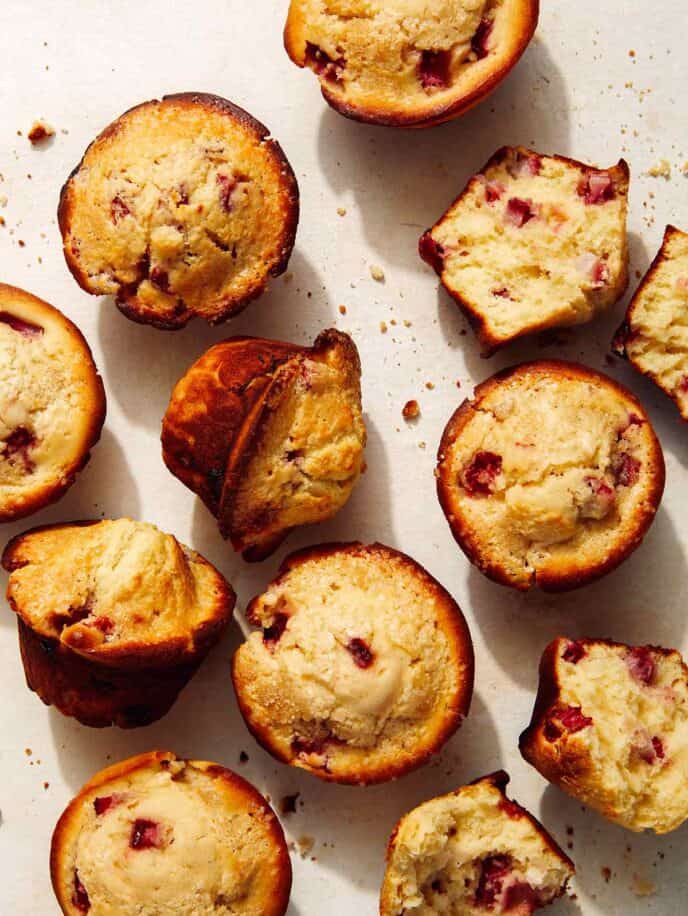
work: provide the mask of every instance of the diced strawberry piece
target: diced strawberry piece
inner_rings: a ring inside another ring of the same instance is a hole
[[[350,652],[357,667],[363,669],[367,669],[374,663],[375,655],[367,642],[360,638],[356,637],[349,641],[346,648]]]
[[[156,265],[151,270],[149,276],[150,282],[157,288],[164,292],[169,292],[169,276],[167,272],[158,266]]]
[[[228,213],[232,211],[232,195],[237,183],[237,179],[233,176],[229,176],[219,172],[216,176],[216,182],[219,188],[219,192],[220,204],[223,210]]]
[[[519,229],[536,216],[532,200],[528,199],[523,199],[514,197],[509,200],[504,215],[504,221],[509,224],[514,226]]]
[[[38,441],[32,432],[23,426],[18,426],[12,432],[4,441],[4,458],[12,462],[16,455],[22,463],[26,473],[31,473],[34,469],[34,464],[29,453],[32,448],[36,445]]]
[[[524,812],[520,805],[513,801],[507,798],[500,799],[498,807],[501,810],[513,819],[518,819],[524,816]]]
[[[665,752],[663,743],[661,739],[657,736],[653,736],[652,741],[652,745],[657,758],[660,759],[665,759]]]
[[[589,205],[600,204],[604,203],[614,198],[615,194],[612,177],[606,172],[588,172],[579,182],[577,190],[579,196],[583,197],[585,203]]]
[[[464,469],[462,475],[462,485],[470,496],[485,496],[493,493],[495,480],[502,471],[502,457],[487,451],[481,451],[475,453],[471,461]]]
[[[74,889],[72,897],[72,903],[80,912],[88,912],[90,909],[90,902],[88,894],[80,879],[77,870],[74,873]]]
[[[106,616],[97,616],[93,622],[93,626],[95,627],[103,633],[109,635],[114,631],[115,625],[113,620]]]
[[[533,177],[539,175],[542,169],[542,159],[537,153],[525,154],[520,151],[516,151],[509,159],[507,163],[507,170],[512,177],[517,178],[528,176]]]
[[[508,299],[512,299],[511,298],[508,288],[504,286],[490,289],[491,295],[496,297]]]
[[[572,664],[576,664],[587,655],[587,651],[584,645],[581,641],[569,641],[562,654],[562,659]]]
[[[94,809],[97,816],[101,816],[114,807],[121,803],[125,797],[123,793],[114,793],[108,796],[98,797],[94,798]]]
[[[516,881],[506,888],[503,900],[503,911],[505,914],[512,913],[518,913],[518,916],[525,916],[541,906],[543,902],[539,893],[530,885],[526,882]]]
[[[511,871],[511,860],[509,856],[498,854],[484,858],[480,864],[480,874],[475,895],[475,905],[491,910],[502,890],[505,879]]]
[[[112,221],[115,225],[131,213],[130,209],[126,202],[117,194],[112,200],[110,206],[110,212]]]
[[[450,69],[451,61],[451,52],[444,50],[422,50],[418,66],[418,77],[424,89],[445,89],[450,85],[451,79]]]
[[[43,335],[44,331],[43,327],[27,321],[5,311],[0,311],[0,322],[6,324],[13,330],[28,338],[35,338]]]
[[[328,54],[316,45],[307,41],[305,58],[307,65],[318,75],[330,80],[337,82],[341,81],[346,62],[344,58],[340,57],[336,59],[331,58]]]
[[[445,249],[433,238],[430,230],[427,230],[421,237],[419,241],[419,251],[420,257],[434,269],[438,274],[442,273],[444,266]]]
[[[647,647],[634,647],[625,655],[625,661],[631,675],[635,680],[645,686],[649,686],[653,683],[656,673],[656,665],[652,651]]]
[[[646,421],[634,412],[630,412],[628,419],[628,427],[637,426],[643,426]]]
[[[328,737],[324,736],[315,738],[308,738],[300,736],[296,736],[292,741],[291,746],[293,751],[298,754],[319,756],[323,755],[325,748],[329,741]]]
[[[602,478],[587,476],[585,481],[595,497],[599,508],[604,509],[608,509],[615,502],[616,496],[615,490]]]
[[[555,710],[550,721],[555,720],[556,723],[560,723],[564,730],[572,734],[582,730],[594,723],[592,718],[584,715],[580,707],[569,706]]]
[[[139,850],[157,848],[161,848],[163,844],[163,835],[159,823],[145,819],[136,819],[132,827],[129,844],[132,849]]]
[[[494,181],[485,181],[485,198],[488,203],[493,203],[499,200],[505,192],[506,188],[502,182],[494,180]]]
[[[649,765],[653,765],[657,763],[665,757],[664,745],[661,739],[657,736],[650,737],[645,729],[638,729],[633,735],[631,743],[631,754]]]
[[[632,486],[639,480],[641,465],[640,461],[627,453],[623,452],[615,457],[612,466],[613,473],[616,481],[619,486]]]
[[[595,263],[592,270],[592,286],[596,289],[602,288],[608,284],[610,276],[608,263],[603,258],[598,258]]]
[[[270,648],[274,648],[276,644],[281,638],[287,626],[289,619],[289,615],[279,612],[274,615],[272,623],[267,627],[263,627],[263,640]]]
[[[479,61],[484,58],[489,54],[489,48],[488,46],[494,23],[492,19],[483,18],[478,27],[471,40],[471,49]]]

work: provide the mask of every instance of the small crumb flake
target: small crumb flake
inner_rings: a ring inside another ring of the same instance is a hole
[[[339,312],[342,316],[347,314],[347,310],[346,306],[342,304],[343,305],[339,305]]]
[[[55,135],[55,129],[49,124],[42,120],[35,120],[27,136],[32,145],[37,145]]]
[[[370,273],[373,280],[380,283],[384,282],[385,278],[385,274],[383,269],[378,265],[370,265]]]
[[[305,859],[313,849],[315,844],[315,837],[308,835],[303,835],[297,839],[296,843],[297,849],[301,857]]]
[[[612,875],[612,870],[607,866],[601,867],[601,873],[606,883],[609,883]]]
[[[420,414],[420,407],[416,399],[407,401],[402,410],[402,415],[405,420],[412,420],[417,418]]]
[[[245,764],[249,760],[249,756],[246,752],[242,750],[240,753],[239,757],[239,761],[241,764]]]
[[[427,448],[427,444],[425,441],[421,441],[418,443],[418,447],[423,450],[424,450]]]
[[[380,332],[383,334],[387,334],[388,328],[387,324],[385,321],[381,321],[379,325]]]
[[[346,208],[342,207],[338,207],[337,209],[337,213],[340,217],[344,217],[347,213],[347,212]]]
[[[645,897],[653,895],[656,891],[656,887],[652,882],[634,872],[632,887],[633,892],[636,896]]]
[[[426,389],[431,390],[433,390],[435,387],[434,383],[430,381],[427,381],[425,385]]]
[[[285,816],[296,812],[296,804],[300,794],[299,792],[292,794],[283,796],[280,801],[280,813]]]
[[[670,179],[672,170],[670,162],[666,159],[661,159],[647,170],[647,174],[651,177],[661,177],[667,180]]]
[[[684,176],[688,176],[688,160],[681,165],[681,171]]]
[[[409,319],[404,319],[403,323],[404,327],[408,328],[412,327],[412,321],[408,320]]]

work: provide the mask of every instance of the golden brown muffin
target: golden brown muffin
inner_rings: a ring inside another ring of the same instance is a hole
[[[106,406],[104,389],[87,342],[74,324],[55,308],[25,291],[0,282],[0,521],[5,522],[24,517],[59,499],[74,482],[77,474],[89,460],[90,450],[98,441],[104,421]]]
[[[560,156],[545,156],[523,147],[503,147],[488,161],[436,224],[420,238],[419,255],[435,269],[448,293],[454,298],[470,320],[487,356],[516,338],[548,328],[586,323],[621,298],[628,283],[628,250],[626,228],[629,169],[624,159],[606,171]]]
[[[438,453],[437,483],[439,499],[456,540],[471,561],[492,580],[523,590],[536,586],[549,591],[566,590],[587,583],[616,567],[640,544],[656,513],[664,488],[664,462],[661,447],[643,407],[631,393],[606,376],[581,365],[559,361],[538,361],[503,370],[477,387],[472,401],[464,401],[446,426]]]
[[[591,639],[571,640],[559,637],[548,646],[541,659],[539,688],[531,722],[520,738],[521,754],[548,780],[614,822],[636,832],[650,829],[660,834],[674,830],[688,819],[688,799],[685,789],[688,779],[688,669],[677,651],[651,646],[634,647],[606,640]]]
[[[535,31],[540,8],[537,0],[358,0],[291,0],[284,36],[287,53],[296,65],[312,69],[318,77],[324,99],[338,112],[356,120],[391,126],[428,127],[458,116],[486,97],[503,79],[519,59]]]
[[[488,913],[527,916],[563,895],[575,871],[574,865],[540,823],[521,806],[507,797],[505,791],[509,778],[505,772],[499,771],[460,788],[454,792],[423,803],[401,819],[391,836],[387,856],[387,867],[381,891],[380,916],[433,916],[438,913],[466,916]]]
[[[226,320],[263,292],[269,278],[284,272],[293,247],[298,217],[298,190],[295,176],[278,143],[267,135],[269,130],[240,108],[220,97],[199,93],[183,93],[144,103],[124,113],[95,139],[63,188],[58,213],[67,264],[80,286],[92,294],[115,296],[120,309],[131,319],[165,329],[179,329],[197,314],[212,324]]]
[[[184,916],[283,916],[287,908],[291,885],[291,866],[283,831],[273,811],[258,791],[241,777],[215,763],[179,759],[174,753],[157,751],[136,756],[99,772],[84,786],[59,819],[52,838],[50,862],[53,888],[64,916],[159,916],[164,913]]]
[[[169,469],[204,500],[209,509],[219,518],[220,531],[247,560],[259,560],[272,553],[293,527],[328,520],[346,503],[361,472],[366,435],[361,409],[360,362],[356,346],[348,335],[331,329],[320,333],[311,349],[275,341],[235,337],[214,346],[194,364],[176,386],[163,421],[162,437],[163,457]]]
[[[667,226],[661,248],[630,302],[624,323],[617,333],[612,346],[617,355],[626,357],[637,370],[648,377],[674,401],[684,419],[688,419],[688,234],[672,226]]]
[[[232,674],[240,709],[252,734],[277,759],[301,768],[325,780],[351,784],[386,782],[422,765],[457,730],[468,711],[473,688],[473,653],[471,637],[459,607],[443,587],[412,559],[381,544],[320,545],[291,555],[283,562],[278,577],[248,606],[247,617],[259,630],[251,634],[234,656]]]
[[[122,519],[55,525],[35,529],[11,540],[2,556],[2,566],[10,572],[6,598],[18,617],[20,644],[28,685],[44,702],[90,726],[134,727],[152,722],[167,711],[231,619],[235,596],[229,584],[207,560],[148,523]]]

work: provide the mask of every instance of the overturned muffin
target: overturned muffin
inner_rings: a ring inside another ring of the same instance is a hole
[[[523,590],[536,586],[553,591],[579,587],[616,567],[640,544],[656,513],[664,488],[664,462],[661,447],[643,407],[631,393],[606,376],[578,364],[555,361],[536,361],[502,371],[476,387],[473,401],[465,400],[445,427],[438,454],[437,483],[439,499],[456,540],[471,561],[490,579]]]
[[[219,521],[221,532],[247,560],[259,560],[273,552],[293,527],[328,520],[346,503],[362,470],[366,434],[361,410],[360,359],[350,336],[331,329],[321,333],[311,348],[262,339],[232,338],[212,347],[193,365],[175,387],[163,421],[162,434],[163,459],[172,473],[200,496]]]
[[[469,708],[473,683],[473,651],[469,631],[458,605],[436,580],[412,559],[383,545],[323,545],[293,554],[282,565],[277,579],[247,607],[248,620],[258,628],[234,655],[232,674],[240,709],[254,737],[276,758],[327,780],[352,784],[369,784],[395,778],[423,764],[457,730]]]
[[[505,789],[510,777],[502,770],[450,793],[423,803],[401,819],[389,842],[386,871],[381,891],[380,916],[430,916],[437,913],[458,914],[508,914],[526,916],[562,896],[575,870],[573,864],[538,821],[517,803],[507,798]]]
[[[611,820],[635,832],[651,829],[660,834],[676,829],[688,818],[688,798],[684,789],[688,780],[688,669],[677,651],[650,646],[634,647],[605,640],[557,638],[547,647],[541,659],[539,689],[531,722],[520,738],[521,755],[550,781]]]
[[[84,786],[59,819],[52,838],[50,862],[53,888],[64,916],[151,916],[165,912],[186,916],[228,916],[283,916],[287,908],[291,885],[291,866],[284,836],[278,820],[264,798],[244,779],[215,763],[179,759],[174,753],[157,751],[134,757],[99,772]]]
[[[230,621],[235,600],[231,587],[214,567],[198,554],[148,523],[120,519],[49,526],[32,530],[11,540],[2,556],[2,565],[10,573],[6,596],[18,619],[20,647],[28,685],[44,702],[87,725],[102,727],[114,724],[126,728],[148,724],[164,715]]]
[[[688,419],[688,234],[672,226],[667,226],[661,248],[631,301],[624,322],[613,341],[613,348],[618,354],[627,358],[638,371],[647,376],[674,401],[684,419]]]
[[[25,291],[0,283],[0,370],[2,377],[0,396],[0,521],[5,522],[24,517],[59,499],[74,482],[77,474],[89,460],[90,450],[98,441],[104,421],[106,406],[104,389],[87,342],[74,324],[55,308]]]
[[[63,188],[58,213],[66,261],[78,284],[93,295],[115,295],[119,308],[131,319],[165,329],[178,329],[196,315],[213,324],[226,320],[263,292],[269,278],[284,272],[293,247],[298,217],[298,183],[283,152],[262,124],[227,100],[208,94],[183,93],[144,103],[123,114],[95,139]]]
[[[538,0],[411,0],[345,0],[339,3],[328,0],[292,0],[285,29],[285,47],[290,57],[299,67],[308,67],[318,76],[323,96],[333,108],[348,117],[372,123],[395,126],[427,127],[460,115],[487,96],[497,86],[519,59],[536,29],[539,9]]]
[[[522,147],[503,147],[469,183],[466,188],[436,224],[420,238],[419,255],[435,269],[448,293],[457,301],[473,325],[486,355],[518,337],[548,328],[586,323],[621,298],[628,281],[626,223],[629,171],[624,160],[605,171],[561,156],[545,156]]]

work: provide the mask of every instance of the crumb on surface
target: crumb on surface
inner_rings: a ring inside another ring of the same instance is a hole
[[[387,323],[385,321],[381,321],[379,325],[380,332],[383,334],[387,333],[388,329]]]
[[[601,867],[601,873],[606,883],[609,883],[612,875],[612,870],[607,866]]]
[[[633,874],[632,890],[635,895],[641,897],[652,896],[656,891],[656,886],[650,881],[637,873]]]
[[[385,278],[385,274],[383,269],[378,265],[370,265],[370,272],[372,279],[378,282],[384,282]]]
[[[667,159],[663,158],[649,168],[647,174],[652,177],[661,177],[667,180],[671,177],[671,173],[672,171],[670,162]]]
[[[308,835],[303,835],[296,840],[296,847],[301,857],[305,859],[311,852],[315,844],[315,837]]]
[[[415,420],[420,414],[420,407],[416,399],[407,401],[402,410],[402,415],[405,420]]]
[[[428,380],[425,384],[426,389],[431,390],[433,390],[435,387],[434,383]]]
[[[50,124],[43,120],[39,119],[39,120],[34,121],[27,136],[32,145],[37,145],[55,135],[55,130]]]
[[[239,761],[241,764],[245,764],[249,760],[249,756],[246,752],[242,750],[240,753],[239,757]]]
[[[683,175],[688,176],[688,160],[681,165],[680,169]]]
[[[301,793],[297,792],[296,793],[284,795],[280,801],[280,813],[285,816],[296,812],[296,803]]]
[[[337,210],[337,214],[341,217],[345,216],[347,212],[346,208],[342,207],[338,207]]]
[[[345,305],[341,304],[340,306],[339,304],[339,312],[342,316],[347,314],[347,309]]]

